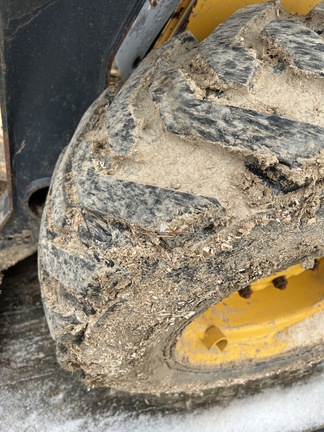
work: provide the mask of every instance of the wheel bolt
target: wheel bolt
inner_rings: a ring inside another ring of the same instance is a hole
[[[250,298],[253,292],[250,285],[246,286],[246,287],[239,290],[238,289],[238,294],[243,298],[248,299]]]
[[[282,290],[286,289],[288,282],[285,276],[281,276],[272,280],[272,282],[275,288]]]

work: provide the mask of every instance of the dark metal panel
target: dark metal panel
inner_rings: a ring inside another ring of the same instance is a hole
[[[1,48],[4,60],[5,94],[11,161],[14,213],[3,230],[0,240],[0,250],[7,246],[7,239],[23,230],[30,230],[33,245],[37,236],[39,222],[30,211],[27,204],[29,191],[39,182],[42,186],[48,183],[59,154],[68,143],[84,111],[102,91],[106,82],[108,62],[143,4],[144,0],[19,0],[0,0],[0,9],[2,21],[2,33]]]

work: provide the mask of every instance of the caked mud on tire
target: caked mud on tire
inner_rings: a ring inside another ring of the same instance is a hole
[[[63,367],[73,371],[80,370],[88,385],[107,386],[130,391],[152,393],[197,393],[209,395],[215,401],[264,388],[275,382],[289,382],[314,370],[323,359],[323,348],[309,340],[308,344],[269,361],[251,361],[224,368],[194,369],[178,363],[173,354],[174,343],[182,328],[206,308],[253,281],[295,264],[324,255],[323,231],[324,118],[322,108],[324,69],[324,46],[320,26],[324,18],[324,4],[319,5],[305,18],[290,16],[273,3],[262,3],[238,11],[199,45],[189,33],[184,33],[150,54],[131,77],[109,107],[107,94],[103,94],[86,113],[71,143],[61,157],[57,165],[42,223],[39,254],[40,276],[45,310],[53,338],[57,341],[58,358]]]

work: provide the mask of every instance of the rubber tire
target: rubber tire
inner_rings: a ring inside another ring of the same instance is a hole
[[[305,94],[323,85],[324,58],[323,43],[316,24],[323,22],[324,7],[321,3],[304,19],[288,16],[273,2],[249,6],[237,12],[199,45],[190,33],[182,34],[151,53],[141,64],[108,107],[107,91],[90,108],[83,118],[71,142],[57,164],[42,221],[39,250],[39,272],[44,306],[51,333],[57,344],[58,360],[66,370],[80,371],[88,386],[105,386],[137,393],[197,395],[196,401],[211,398],[215,402],[260,390],[276,383],[288,383],[320,369],[324,347],[309,340],[307,344],[268,361],[250,361],[223,368],[199,369],[178,362],[173,351],[176,338],[192,319],[213,304],[253,281],[300,262],[311,260],[324,255],[323,158],[324,138],[323,119],[313,110],[304,122],[296,116],[289,117],[289,107],[276,92],[279,109],[251,102],[257,81],[265,70],[268,78],[298,88],[297,81]],[[306,102],[301,100],[299,117]],[[277,90],[264,90],[265,96]]]

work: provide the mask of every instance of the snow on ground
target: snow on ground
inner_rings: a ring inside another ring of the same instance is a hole
[[[86,432],[90,431],[103,432],[211,432],[295,432],[315,429],[324,424],[324,373],[320,376],[314,377],[305,384],[298,384],[291,388],[277,388],[266,391],[262,394],[233,402],[227,407],[214,407],[204,411],[182,414],[162,415],[142,414],[138,416],[121,412],[113,414],[108,410],[103,414],[91,414],[86,411],[77,418],[70,418],[71,413],[62,409],[59,413],[56,409],[56,405],[63,396],[59,394],[49,402],[42,401],[42,393],[38,392],[25,394],[17,393],[13,390],[0,392],[0,431],[27,432],[35,431],[58,432]]]
[[[6,276],[1,287],[2,291],[0,306],[0,432],[175,432],[303,432],[320,428],[324,423],[324,373],[315,375],[306,382],[297,384],[289,388],[274,388],[252,397],[234,401],[226,407],[214,407],[203,410],[174,414],[153,414],[147,407],[140,406],[136,397],[128,397],[112,392],[108,389],[95,389],[88,392],[84,385],[74,376],[60,368],[55,357],[55,344],[49,334],[40,299],[39,285],[37,279],[37,265],[35,255],[19,265]]]

